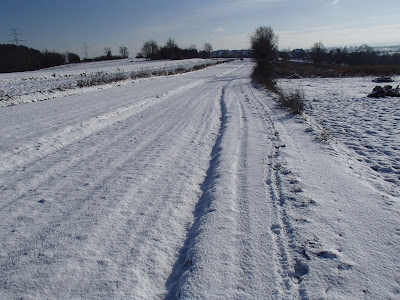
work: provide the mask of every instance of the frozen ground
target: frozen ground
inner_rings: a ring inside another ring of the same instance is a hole
[[[343,119],[352,117],[345,130],[335,132],[333,113],[328,123],[322,124],[324,107],[342,99],[317,81],[303,82],[304,89],[313,106],[303,117],[293,117],[278,107],[274,96],[254,86],[250,79],[252,64],[248,61],[238,61],[190,73],[111,85],[106,89],[83,90],[80,94],[20,105],[0,108],[0,299],[379,299],[398,299],[400,295],[400,214],[398,181],[386,179],[395,176],[399,139],[395,126],[382,126],[363,114],[364,122],[357,120],[356,114],[344,111]],[[374,146],[392,150],[379,160],[375,152],[358,153],[351,146],[357,145],[356,133],[363,131],[366,121],[370,130],[374,127]],[[398,119],[396,106],[375,106],[379,113]],[[365,160],[368,155],[377,167],[392,164],[390,172],[382,173]],[[345,93],[346,80],[334,82],[338,93]],[[361,90],[355,99],[365,97]],[[395,110],[380,112],[379,108]]]

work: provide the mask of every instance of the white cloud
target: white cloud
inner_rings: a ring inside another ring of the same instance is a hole
[[[217,32],[224,32],[224,29],[222,28],[218,28],[214,31]]]
[[[329,5],[331,6],[335,6],[339,4],[340,2],[340,0],[334,0],[330,2]]]

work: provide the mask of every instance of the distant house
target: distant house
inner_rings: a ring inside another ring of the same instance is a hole
[[[253,51],[248,49],[244,50],[229,50],[226,49],[222,50],[213,51],[210,56],[213,58],[246,58],[251,57],[252,52]]]
[[[294,49],[291,53],[290,55],[291,59],[301,60],[305,60],[308,59],[308,54],[302,49]]]
[[[218,51],[214,51],[211,53],[211,57],[216,58],[222,58],[229,57],[229,54],[230,50],[216,50]]]

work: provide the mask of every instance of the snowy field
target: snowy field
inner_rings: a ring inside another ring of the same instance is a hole
[[[374,85],[369,78],[280,81],[281,86],[303,86],[309,108],[303,116],[292,116],[278,106],[275,96],[253,85],[250,78],[252,63],[246,60],[223,64],[189,73],[122,82],[99,87],[78,89],[80,93],[55,95],[53,99],[36,97],[42,87],[35,87],[32,77],[49,87],[53,73],[67,75],[68,69],[0,75],[0,91],[19,84],[15,105],[0,107],[0,299],[400,299],[400,250],[399,99],[389,98],[376,100],[365,98]],[[93,64],[85,72],[99,72],[116,66]],[[28,80],[26,96],[21,96],[23,78]],[[132,67],[129,60],[120,69]]]
[[[384,184],[393,196],[400,196],[400,98],[389,97],[383,98],[368,98],[367,94],[378,84],[372,81],[376,77],[363,77],[361,78],[320,78],[293,80],[280,80],[279,85],[287,89],[299,88],[304,91],[305,98],[307,105],[306,113],[310,120],[315,121],[319,124],[318,128],[323,135],[325,139],[337,146],[342,146],[343,153],[363,163],[359,165],[370,167],[368,177],[372,180],[377,179],[377,183],[382,183],[381,179],[392,184]],[[384,83],[379,85],[391,84],[395,88],[400,82],[400,77],[394,77],[394,83]]]
[[[206,64],[215,64],[219,59],[192,59],[176,61],[147,61],[144,59],[124,59],[120,60],[73,64],[69,64],[30,72],[6,73],[0,74],[0,107],[39,101],[71,95],[99,89],[99,87],[92,87],[78,88],[78,81],[100,76],[108,77],[119,74],[129,78],[133,75],[138,74],[143,74],[160,71],[167,72],[172,72],[178,69],[183,69],[188,70],[196,66],[200,66]],[[114,87],[114,83],[110,85],[104,85],[100,88]]]

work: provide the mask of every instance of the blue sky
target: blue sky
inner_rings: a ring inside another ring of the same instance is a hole
[[[326,47],[359,45],[365,43],[372,46],[385,45],[400,45],[400,0],[375,1],[361,0],[223,0],[154,0],[150,1],[122,0],[68,0],[64,1],[54,0],[3,0],[0,12],[0,43],[9,43],[11,28],[18,28],[25,45],[36,49],[74,52],[84,57],[84,42],[87,42],[89,57],[102,55],[104,47],[110,47],[115,55],[119,46],[127,46],[132,57],[138,52],[145,41],[153,39],[163,46],[170,36],[182,47],[194,44],[200,50],[205,42],[210,42],[214,49],[249,49],[249,35],[260,25],[271,26],[279,37],[279,49],[310,48],[316,41],[322,41]]]

